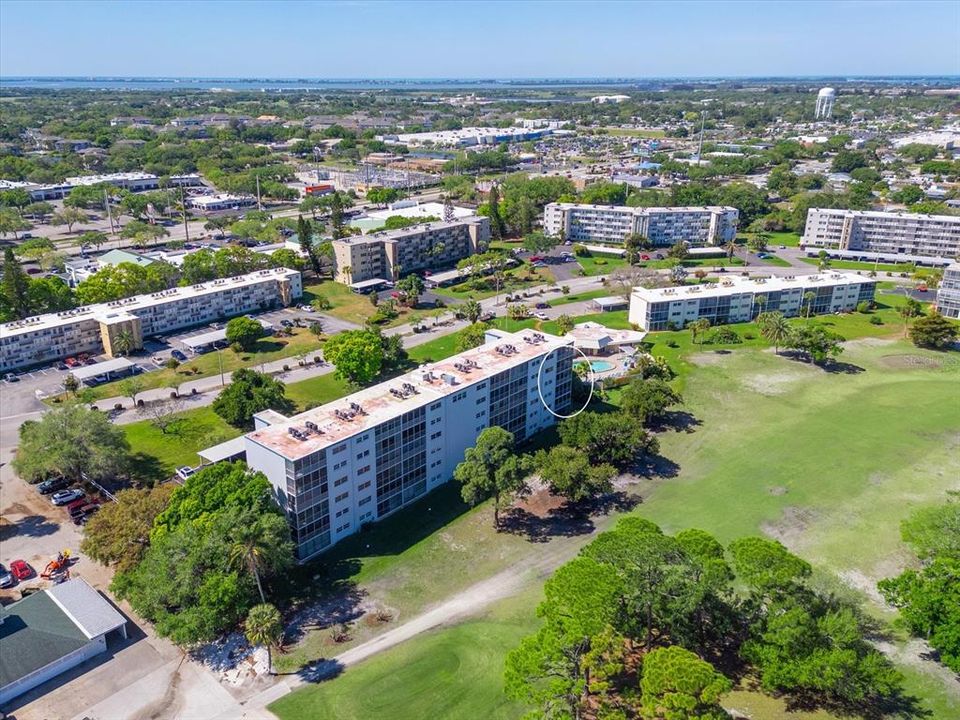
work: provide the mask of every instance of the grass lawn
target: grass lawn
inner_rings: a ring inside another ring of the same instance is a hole
[[[198,451],[238,436],[242,432],[226,423],[207,406],[185,411],[181,421],[163,433],[146,420],[119,426],[123,430],[135,456],[135,472],[144,479],[159,480],[170,477],[178,467],[186,465],[195,466],[199,464]]]
[[[538,600],[538,593],[529,592],[495,604],[485,615],[444,630],[429,632],[349,670],[334,680],[293,693],[270,705],[268,709],[283,720],[368,720],[372,718],[390,718],[394,720],[485,718],[500,720],[520,717],[524,708],[503,696],[503,652],[538,627],[539,622],[529,610]]]
[[[606,256],[595,253],[590,256],[584,257],[577,257],[576,261],[583,270],[585,276],[594,276],[607,274],[615,270],[626,266],[627,264],[623,258],[614,256]]]
[[[833,259],[829,259],[829,267],[836,270],[852,270],[873,271],[891,273],[905,273],[909,275],[916,273],[927,275],[931,273],[932,268],[925,268],[906,263],[892,264],[854,261]],[[800,257],[801,262],[816,266],[820,263],[818,258]]]
[[[610,288],[602,288],[596,290],[588,291],[580,293],[564,295],[558,298],[548,301],[548,305],[554,307],[572,303],[590,300],[602,297],[607,297],[615,293]]]
[[[630,137],[653,138],[661,138],[665,136],[664,130],[650,129],[633,129],[613,127],[605,127],[599,129],[611,135],[618,135]]]
[[[336,378],[334,374],[330,373],[286,385],[286,396],[296,404],[298,411],[303,411],[337,399],[351,393],[351,388],[348,382]]]
[[[789,247],[799,247],[801,236],[792,232],[769,232],[768,247],[772,248],[776,248],[782,245]],[[742,233],[737,237],[741,242],[746,243],[748,238],[752,237],[752,233]]]
[[[501,294],[511,293],[538,285],[548,284],[556,280],[548,268],[534,268],[525,262],[520,266],[504,272],[505,279],[500,289]],[[474,281],[470,280],[442,288],[436,288],[432,292],[437,295],[455,300],[463,300],[472,299],[479,300],[494,296],[497,291],[492,278],[485,278],[481,289],[475,289],[473,285]]]
[[[674,364],[683,363],[685,408],[700,422],[688,432],[664,432],[660,438],[663,455],[678,464],[674,478],[639,481],[643,501],[633,512],[659,523],[668,532],[699,526],[724,541],[759,532],[778,538],[815,566],[817,583],[849,592],[861,591],[870,614],[888,618],[871,599],[876,580],[896,573],[909,556],[899,539],[898,523],[915,508],[941,501],[946,490],[960,488],[960,403],[956,402],[960,372],[955,356],[919,350],[897,338],[899,325],[891,326],[892,338],[865,337],[847,345],[841,358],[849,371],[832,373],[773,354],[758,338],[723,354],[689,345],[689,333],[652,333],[656,352],[671,338],[678,344],[667,353]],[[432,702],[438,717],[517,718],[523,713],[500,698],[502,657],[533,624],[535,595],[526,601],[527,621],[495,607],[484,617],[425,635],[349,670],[336,680],[299,691],[273,706],[281,718],[332,717],[403,718],[409,703],[413,717],[425,715],[418,702]],[[344,551],[339,559],[370,594],[402,608],[401,617],[518,561],[531,562],[553,552],[575,552],[590,536],[552,538],[548,543],[530,543],[514,535],[492,533],[488,504],[457,515],[455,491],[442,503],[441,490],[423,501],[443,517],[411,513],[403,523],[375,530]],[[906,687],[935,718],[958,717],[958,700],[921,665],[906,669]],[[741,691],[730,695],[728,707],[747,709],[754,720],[831,718],[827,713],[787,715],[780,701]],[[831,317],[840,333],[884,329],[869,325],[865,315]],[[543,583],[540,577],[530,579],[531,593]],[[434,654],[445,660],[432,665]]]
[[[138,379],[143,383],[143,389],[151,389],[169,387],[174,383],[178,385],[190,381],[219,374],[221,359],[224,373],[242,368],[255,366],[285,358],[293,358],[301,354],[308,355],[321,347],[320,341],[307,328],[294,328],[293,336],[285,337],[266,337],[259,340],[253,351],[237,353],[227,347],[219,353],[211,352],[193,357],[176,369],[163,368],[139,375]],[[93,400],[124,395],[120,387],[123,380],[102,384],[91,390],[91,396]]]
[[[375,313],[376,309],[371,303],[368,295],[353,292],[348,286],[331,280],[326,280],[319,283],[309,285],[304,288],[302,302],[308,304],[318,297],[326,297],[332,305],[331,309],[322,312],[344,320],[362,325],[369,317]],[[385,328],[390,327],[421,319],[425,312],[403,306],[398,306],[398,316],[379,326]]]

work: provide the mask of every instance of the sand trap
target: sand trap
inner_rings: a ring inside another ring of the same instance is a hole
[[[904,354],[893,354],[881,356],[879,359],[883,365],[892,369],[902,370],[917,369],[938,369],[943,367],[944,361],[939,358],[906,353]]]

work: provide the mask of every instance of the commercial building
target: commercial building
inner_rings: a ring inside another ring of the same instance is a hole
[[[250,196],[227,194],[215,194],[211,195],[200,195],[189,198],[186,202],[187,206],[205,213],[226,210],[235,210],[245,207],[249,207],[256,204],[256,199]]]
[[[117,630],[126,639],[126,620],[109,602],[81,578],[76,578],[34,593],[0,610],[0,706],[107,650],[107,636]]]
[[[0,190],[22,188],[28,191],[33,201],[45,201],[65,198],[74,187],[107,184],[133,192],[156,190],[160,187],[159,177],[148,173],[138,172],[128,172],[69,177],[61,183],[44,185],[35,183],[19,181],[0,180]],[[188,187],[203,185],[201,177],[196,174],[175,175],[169,178],[170,185]]]
[[[436,146],[457,147],[490,146],[506,143],[530,141],[540,139],[554,132],[549,127],[527,128],[514,126],[506,128],[484,127],[470,127],[457,130],[452,130],[382,135],[377,138],[387,143],[400,144],[411,146]]]
[[[140,349],[144,338],[251,312],[257,312],[281,305],[288,306],[302,295],[302,283],[299,271],[277,268],[128,298],[24,319],[0,325],[0,370],[4,371],[59,359],[82,352],[115,355],[117,340],[122,334],[128,349]]]
[[[861,250],[882,253],[894,253],[933,258],[954,258],[960,256],[960,216],[930,215],[915,213],[847,210],[814,208],[808,211],[802,245],[851,251]]]
[[[960,319],[960,262],[946,268],[937,292],[936,308],[938,312],[947,317]]]
[[[490,240],[489,218],[471,216],[448,222],[431,222],[397,230],[377,232],[364,236],[353,236],[333,241],[337,281],[347,284],[376,279],[395,281],[403,274],[452,265],[459,260],[483,250]]]
[[[687,323],[705,318],[715,325],[750,321],[761,312],[779,311],[786,316],[806,315],[808,302],[810,315],[854,310],[859,302],[873,300],[877,281],[854,273],[828,272],[814,275],[752,279],[731,276],[718,283],[652,289],[637,287],[632,291],[628,321],[650,332],[684,327]],[[807,298],[807,293],[813,293],[812,300]]]
[[[556,422],[552,412],[565,413],[571,401],[573,341],[526,330],[516,333],[488,331],[486,344],[289,418],[256,416],[257,429],[245,436],[247,464],[266,474],[290,522],[299,560],[308,559],[355,532],[366,523],[378,521],[448,481],[483,429],[497,425],[513,433],[519,443]]]
[[[669,246],[679,241],[688,242],[693,245],[721,245],[736,237],[739,210],[733,207],[719,206],[695,207],[627,207],[564,203],[551,203],[545,206],[543,224],[547,234],[578,242],[591,241],[622,243],[628,235],[637,234],[645,237],[655,246]]]

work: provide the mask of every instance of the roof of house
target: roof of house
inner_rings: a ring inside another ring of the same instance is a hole
[[[47,589],[46,593],[89,639],[103,635],[124,625],[126,620],[100,593],[81,578],[75,578]]]
[[[101,264],[116,265],[123,263],[130,263],[145,267],[156,262],[153,259],[136,253],[118,249],[113,249],[96,258],[97,262]]]
[[[47,592],[36,592],[17,602],[0,610],[0,645],[4,649],[0,654],[0,687],[4,687],[58,660],[64,656],[86,645],[90,640],[84,633],[59,606]]]

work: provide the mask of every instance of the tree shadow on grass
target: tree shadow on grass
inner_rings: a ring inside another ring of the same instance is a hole
[[[343,673],[346,668],[343,664],[335,660],[320,658],[309,663],[299,670],[293,673],[284,673],[298,676],[302,681],[310,683],[318,683],[334,679]]]
[[[829,697],[820,692],[815,691],[785,694],[781,696],[789,712],[812,712],[824,711],[842,717],[862,718],[864,720],[882,720],[893,717],[906,718],[933,718],[933,712],[923,707],[919,697],[905,694],[901,689],[889,695],[866,698],[856,701],[847,701]]]
[[[155,483],[160,482],[168,478],[170,474],[167,468],[157,457],[141,452],[132,455],[130,465],[130,479],[135,483],[145,485],[151,485]]]
[[[574,510],[568,503],[560,507],[548,510],[545,516],[538,515],[521,508],[512,508],[502,513],[500,521],[500,531],[505,533],[525,536],[528,541],[536,543],[545,543],[555,537],[571,537],[590,534],[596,527],[587,514],[578,509]]]
[[[779,354],[780,356],[796,362],[818,368],[827,373],[836,374],[847,374],[851,375],[858,374],[867,371],[862,367],[854,364],[836,360],[831,358],[822,363],[812,363],[809,356],[802,352],[790,349],[782,349]]]
[[[655,431],[673,430],[679,432],[694,433],[695,429],[703,424],[702,421],[689,412],[680,410],[682,411],[669,411],[664,413],[655,423],[652,428]]]
[[[655,455],[645,455],[639,459],[630,469],[633,474],[646,479],[663,478],[674,478],[680,473],[680,465],[670,459],[658,454]]]

